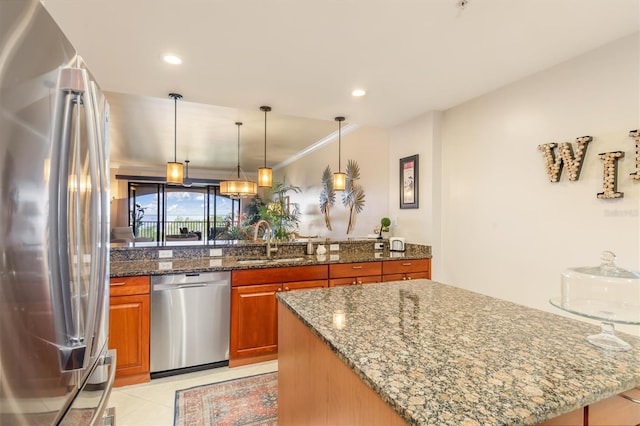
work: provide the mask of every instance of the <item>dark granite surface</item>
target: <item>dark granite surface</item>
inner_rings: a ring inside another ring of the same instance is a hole
[[[418,259],[431,257],[431,247],[426,245],[408,244],[405,252],[389,252],[388,240],[382,241],[384,248],[376,251],[374,247],[375,239],[364,241],[335,241],[314,243],[314,253],[319,243],[325,245],[327,252],[323,255],[305,255],[306,242],[291,242],[271,244],[279,250],[270,258],[266,258],[266,243],[232,243],[212,245],[182,243],[162,245],[155,243],[144,243],[112,245],[110,253],[110,277],[175,274],[179,273],[294,266],[339,263],[366,262],[399,259]],[[171,257],[160,258],[161,252],[171,250]],[[330,244],[339,244],[339,251],[330,251]],[[171,267],[166,269],[160,268],[164,262],[171,262]],[[221,253],[212,253],[212,250],[221,250]]]
[[[634,347],[629,352],[609,352],[589,344],[585,337],[600,332],[597,326],[431,281],[416,280],[397,282],[281,293],[277,297],[323,341],[370,387],[411,424],[468,425],[535,424],[640,385],[640,338],[622,335]],[[334,315],[344,313],[344,328],[335,325]]]

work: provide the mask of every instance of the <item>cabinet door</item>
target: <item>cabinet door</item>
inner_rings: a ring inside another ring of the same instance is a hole
[[[230,357],[235,358],[240,357],[260,355],[277,352],[277,303],[275,294],[282,289],[281,284],[267,284],[263,285],[234,287],[231,292],[231,316]]]
[[[305,281],[291,282],[283,284],[283,291],[292,291],[305,289],[326,288],[328,285],[327,280],[314,280],[312,281]]]
[[[384,282],[393,281],[409,280],[422,279],[430,279],[430,274],[427,272],[413,272],[404,274],[400,273],[396,274],[386,274],[381,277]]]
[[[384,282],[397,281],[405,280],[406,278],[405,274],[401,273],[397,273],[399,274],[386,274],[382,276],[382,281]]]
[[[346,278],[336,278],[329,280],[329,287],[335,287],[353,285],[362,284],[377,283],[381,282],[381,275],[373,275],[371,276],[352,277]]]
[[[640,401],[640,388],[635,388],[604,400],[590,405],[588,409],[588,425],[636,425],[640,424],[640,403],[626,399],[620,395],[625,395],[630,398]]]
[[[110,297],[109,340],[108,348],[117,350],[116,381],[117,386],[149,381],[149,339],[150,295],[132,295],[129,296]]]
[[[411,272],[413,273],[408,273],[406,274],[406,278],[407,280],[418,279],[430,279],[430,273],[428,272]]]

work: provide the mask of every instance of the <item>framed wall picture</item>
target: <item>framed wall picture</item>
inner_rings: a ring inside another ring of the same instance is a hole
[[[418,160],[419,156],[418,154],[400,159],[400,165],[399,169],[400,173],[400,177],[399,181],[400,185],[400,208],[405,209],[418,208],[419,206],[418,200],[419,188]]]

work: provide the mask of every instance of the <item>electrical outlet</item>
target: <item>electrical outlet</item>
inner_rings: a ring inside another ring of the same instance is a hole
[[[210,249],[209,252],[209,256],[212,257],[220,257],[223,255],[222,250],[221,248],[217,248],[215,249]]]
[[[331,251],[339,251],[339,244],[330,244],[329,249]]]
[[[383,250],[384,248],[384,243],[380,242],[376,242],[375,244],[374,242],[374,249],[377,250]]]
[[[210,259],[210,267],[221,267],[222,265],[222,259]]]
[[[158,257],[161,258],[172,258],[172,250],[159,250],[158,253]]]
[[[158,265],[158,269],[161,270],[168,270],[172,269],[172,262],[170,261],[166,261],[164,262],[159,262]]]

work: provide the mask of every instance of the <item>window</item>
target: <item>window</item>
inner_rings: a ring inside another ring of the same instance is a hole
[[[164,184],[129,182],[129,225],[133,227],[135,237],[146,237],[154,241],[163,241],[169,238],[178,238],[186,234],[199,240],[206,239],[210,240],[218,239],[224,235],[224,231],[229,224],[235,224],[239,218],[240,204],[239,200],[233,200],[218,193],[219,186],[193,187],[168,186]]]

